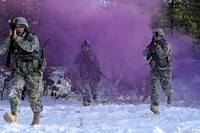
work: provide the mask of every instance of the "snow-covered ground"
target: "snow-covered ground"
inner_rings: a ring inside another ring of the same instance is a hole
[[[8,101],[1,101],[0,108],[0,133],[200,133],[200,108],[182,107],[174,105],[168,106],[163,102],[160,108],[161,114],[158,116],[153,114],[149,109],[149,104],[140,104],[136,105],[130,104],[102,104],[94,103],[88,107],[83,107],[81,102],[76,99],[60,100],[56,100],[48,98],[47,99],[43,99],[44,109],[42,113],[41,124],[39,125],[31,126],[30,124],[32,120],[32,113],[29,106],[27,100],[23,101],[22,102],[19,119],[19,123],[8,124],[3,121],[3,114],[10,111]]]
[[[114,93],[110,93],[115,98],[107,99],[107,103],[99,104],[101,103],[93,103],[88,107],[84,107],[82,104],[80,95],[73,93],[67,98],[55,100],[55,97],[47,97],[43,96],[42,100],[44,107],[42,114],[41,122],[39,125],[31,126],[30,123],[31,123],[33,114],[28,104],[27,98],[22,102],[20,110],[19,123],[8,124],[3,121],[3,114],[10,111],[8,99],[0,100],[0,133],[71,133],[200,133],[200,111],[199,88],[200,79],[199,76],[199,62],[194,62],[186,63],[177,69],[174,77],[173,78],[174,100],[173,104],[169,106],[166,103],[166,98],[160,88],[160,110],[161,114],[158,116],[152,113],[149,108],[150,102],[149,98],[143,103],[140,101],[135,101],[134,95],[130,95],[129,97],[119,97]],[[63,80],[64,75],[62,69],[57,68],[50,77],[60,89],[68,90],[67,84]],[[58,77],[62,84],[57,85]],[[102,96],[106,96],[103,90],[101,90]],[[191,69],[187,64],[193,64]],[[108,97],[101,97],[103,101]],[[186,69],[188,74],[183,73]],[[112,87],[107,86],[110,91]],[[134,93],[130,91],[129,93]]]

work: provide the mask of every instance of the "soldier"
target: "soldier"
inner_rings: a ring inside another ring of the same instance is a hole
[[[152,91],[151,92],[151,101],[150,110],[155,114],[159,115],[159,93],[158,95],[159,84],[161,84],[161,86],[164,92],[167,97],[167,104],[171,104],[173,99],[172,96],[171,80],[172,76],[172,61],[171,57],[172,53],[170,44],[164,39],[164,33],[162,29],[161,28],[157,28],[153,30],[153,35],[152,40],[150,44],[143,52],[144,56],[146,56],[147,60],[151,60],[149,62],[151,69],[150,75],[151,87]]]
[[[74,63],[76,67],[80,73],[82,87],[81,92],[82,90],[83,101],[83,105],[85,106],[89,106],[90,102],[91,102],[90,93],[91,92],[93,100],[95,100],[97,99],[98,87],[100,79],[100,72],[101,74],[100,68],[100,64],[98,59],[96,55],[92,52],[91,51],[91,45],[89,41],[87,40],[85,40],[81,46],[82,50],[77,56]]]
[[[43,71],[45,66],[42,61],[42,60],[39,56],[39,50],[40,46],[38,37],[28,31],[29,26],[27,21],[25,18],[21,17],[17,17],[12,21],[12,25],[15,25],[15,28],[9,32],[9,37],[3,41],[2,45],[0,47],[0,55],[2,55],[6,53],[10,48],[9,49],[11,40],[13,39],[13,44],[14,54],[12,62],[13,64],[12,78],[10,82],[11,91],[9,95],[9,99],[11,110],[11,114],[9,113],[5,113],[4,116],[4,120],[8,123],[18,122],[18,117],[19,109],[21,101],[21,97],[24,87],[26,87],[26,91],[30,105],[31,108],[34,114],[33,116],[32,125],[37,124],[39,124],[40,120],[41,111],[43,110],[43,107],[40,100],[40,97],[43,90],[42,80],[43,76]]]

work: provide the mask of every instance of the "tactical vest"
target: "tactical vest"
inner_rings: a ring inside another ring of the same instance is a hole
[[[96,68],[97,70],[96,66],[95,61],[96,60],[93,54],[92,53],[88,53],[88,55],[84,55],[82,52],[80,55],[80,63],[79,61],[80,65],[80,76],[84,79],[88,79],[88,78],[96,73]]]
[[[153,69],[160,69],[170,67],[172,66],[172,61],[171,52],[172,54],[171,47],[169,51],[169,52],[166,58],[162,59],[158,56],[156,52],[154,52],[152,53],[152,57],[150,61],[150,64]],[[165,44],[166,45],[167,45],[165,40],[164,40],[158,45],[162,46],[160,47],[163,48]]]
[[[42,66],[40,57],[39,52],[40,51],[35,50],[32,52],[28,52],[22,49],[21,47],[17,46],[19,44],[15,45],[15,56],[13,60],[14,62],[14,68],[15,70],[21,72],[19,73],[27,74],[36,72],[41,69]],[[26,37],[25,38],[26,40]]]

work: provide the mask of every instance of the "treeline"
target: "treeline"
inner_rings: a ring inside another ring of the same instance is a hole
[[[175,31],[180,31],[194,38],[195,38],[195,44],[200,44],[200,1],[198,0],[165,0],[162,7],[157,13],[158,14],[154,14],[154,25],[158,24],[166,28],[167,31],[172,33],[174,35],[176,34]]]

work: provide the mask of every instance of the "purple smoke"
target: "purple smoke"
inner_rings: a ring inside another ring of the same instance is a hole
[[[152,17],[153,13],[157,12],[164,0],[154,0],[150,1],[144,0],[79,0],[41,0],[41,14],[39,14],[39,22],[38,27],[32,28],[32,31],[36,33],[41,37],[43,42],[48,38],[51,39],[45,47],[47,62],[47,66],[67,66],[65,67],[73,66],[73,61],[77,53],[81,50],[80,45],[86,39],[91,41],[92,45],[92,49],[98,56],[103,68],[104,73],[112,80],[116,80],[120,75],[122,80],[121,87],[123,90],[125,86],[132,86],[141,87],[143,80],[147,80],[149,76],[149,67],[148,63],[141,53],[151,41],[152,31]],[[192,96],[196,92],[200,81],[194,83],[191,79],[194,75],[199,74],[199,63],[191,57],[189,50],[194,42],[188,36],[178,35],[174,38],[168,35],[166,38],[172,46],[173,52],[173,70],[174,88],[177,92],[181,90],[180,83],[177,81],[183,81],[187,89],[191,86],[195,90]],[[18,14],[14,16],[20,16]]]
[[[155,0],[150,2],[145,0],[138,0],[133,2],[128,0],[124,1],[116,1],[109,0],[106,4],[99,6],[99,3],[94,4],[92,0],[86,2],[78,0],[60,0],[59,3],[54,0],[50,0],[43,3],[43,12],[41,26],[43,38],[50,38],[50,42],[46,49],[47,58],[49,65],[66,66],[72,65],[75,56],[80,50],[80,46],[83,40],[87,39],[91,41],[92,45],[92,50],[97,54],[105,72],[111,79],[116,80],[121,75],[122,89],[123,89],[125,83],[127,87],[130,83],[132,86],[141,87],[142,81],[148,77],[149,73],[149,67],[148,63],[142,55],[142,52],[151,40],[151,26],[152,22],[151,18],[153,13],[159,9],[161,5],[162,0]],[[197,70],[192,66],[194,66],[188,51],[192,44],[191,38],[181,35],[177,35],[177,38],[169,37],[168,35],[167,40],[171,43],[173,50],[173,69],[174,67],[173,76],[174,80],[180,80],[185,81],[188,74],[193,75]],[[191,82],[185,85],[188,86],[194,86]]]
[[[191,102],[199,99],[199,95],[200,91],[199,92],[200,81],[199,77],[200,73],[199,69],[200,67],[200,62],[196,56],[199,54],[195,55],[195,50],[199,50],[196,48],[197,49],[193,49],[194,44],[194,40],[193,38],[186,35],[177,31],[176,32],[176,33],[174,37],[173,37],[169,35],[167,36],[167,40],[171,43],[173,51],[173,78],[172,83],[173,81],[173,87],[175,94],[175,99],[180,99],[184,100],[188,102]]]
[[[106,6],[92,6],[88,3],[81,2],[77,0],[67,0],[69,1],[60,0],[58,4],[56,0],[50,0],[43,3],[43,20],[41,26],[43,38],[50,38],[50,42],[46,49],[47,58],[50,65],[64,65],[66,66],[71,65],[75,56],[80,50],[80,46],[83,40],[87,39],[91,41],[92,45],[92,50],[97,53],[99,59],[103,65],[103,68],[107,70],[113,66],[121,64],[127,76],[132,78],[129,80],[137,79],[139,75],[143,76],[148,67],[145,60],[142,55],[142,52],[148,44],[151,38],[151,16],[148,12],[159,6],[154,4],[148,6],[149,8],[146,7],[147,3],[145,1],[127,2],[114,2],[110,1]]]

